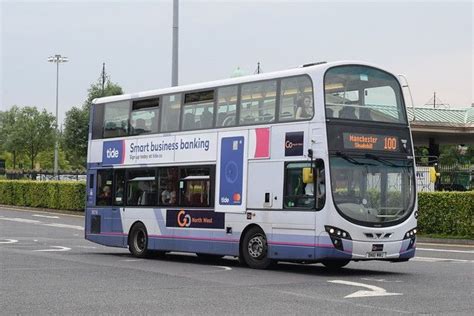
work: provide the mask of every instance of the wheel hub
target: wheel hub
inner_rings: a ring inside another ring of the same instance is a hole
[[[248,252],[250,256],[254,258],[258,258],[262,256],[264,253],[265,246],[265,241],[263,237],[263,236],[258,235],[260,236],[255,236],[249,240],[248,245]]]

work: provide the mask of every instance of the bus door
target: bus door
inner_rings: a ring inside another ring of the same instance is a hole
[[[89,169],[87,175],[87,181],[86,188],[87,186],[86,195],[86,203],[87,207],[91,207],[95,205],[96,197],[96,188],[97,170],[93,169]]]

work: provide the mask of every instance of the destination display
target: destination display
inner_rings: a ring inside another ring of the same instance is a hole
[[[347,149],[368,150],[371,151],[381,151],[400,152],[399,138],[395,136],[386,135],[370,134],[365,134],[344,132],[343,135],[344,148]]]

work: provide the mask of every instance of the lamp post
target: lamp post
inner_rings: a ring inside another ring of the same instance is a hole
[[[51,62],[56,63],[57,67],[56,86],[56,120],[55,129],[56,135],[55,139],[54,160],[54,176],[59,178],[58,175],[58,141],[57,137],[58,133],[58,99],[59,77],[59,64],[62,63],[68,62],[68,58],[60,55],[61,54],[56,54],[56,55],[48,57],[48,62]]]

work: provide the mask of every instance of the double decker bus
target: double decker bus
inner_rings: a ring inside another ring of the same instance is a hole
[[[370,64],[358,62],[314,63],[289,70],[97,99],[92,106],[88,150],[88,169],[85,232],[86,239],[103,245],[128,248],[136,257],[145,257],[155,252],[191,252],[207,258],[233,256],[253,268],[266,268],[276,261],[319,262],[330,268],[340,268],[352,261],[367,260],[406,261],[415,255],[417,206],[415,183],[413,146],[401,85],[394,75]]]

